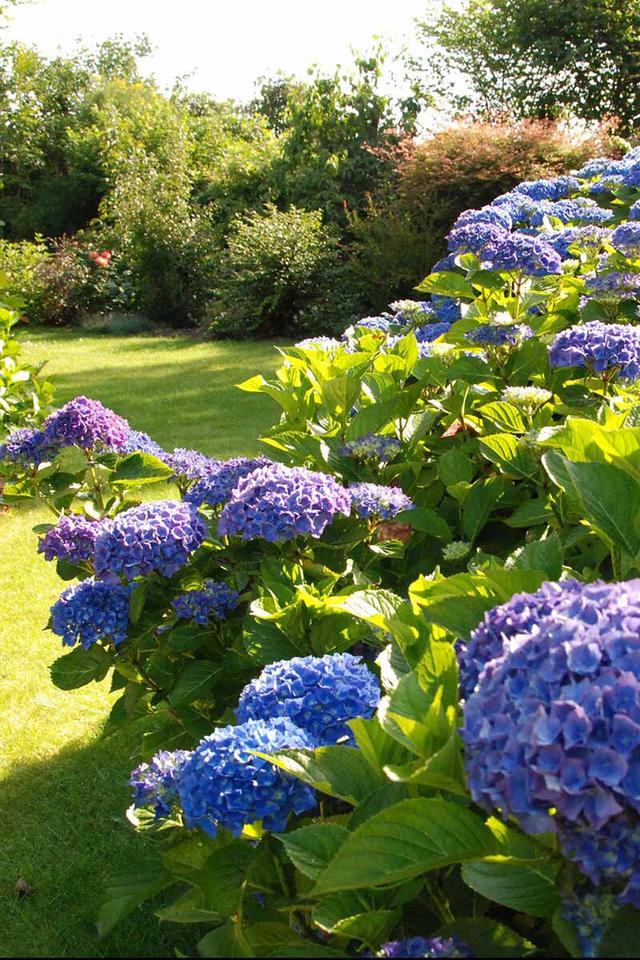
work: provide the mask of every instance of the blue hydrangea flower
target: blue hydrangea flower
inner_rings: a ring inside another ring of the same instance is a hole
[[[457,267],[456,262],[457,253],[451,253],[437,261],[432,267],[430,273],[432,274],[442,272],[455,271]]]
[[[609,893],[598,892],[584,893],[579,891],[574,901],[565,901],[562,906],[562,917],[574,926],[577,932],[582,956],[586,958],[594,958],[598,956],[601,940],[604,933],[618,907],[614,896]]]
[[[173,470],[176,477],[183,477],[188,480],[195,481],[205,478],[218,466],[219,462],[196,450],[183,448],[175,448],[172,452],[164,454],[163,461]]]
[[[16,428],[8,436],[4,444],[0,445],[0,461],[4,460],[25,465],[33,464],[37,466],[41,463],[54,457],[57,451],[47,446],[46,439],[42,431],[31,428]]]
[[[354,440],[347,441],[344,446],[340,448],[339,453],[344,456],[350,456],[356,459],[366,461],[376,461],[382,463],[390,462],[401,450],[401,442],[393,437],[379,435],[372,433],[368,433]]]
[[[627,299],[636,299],[640,294],[640,273],[625,273],[612,271],[588,277],[586,281],[586,289],[588,294],[601,301],[614,303]]]
[[[485,323],[465,333],[465,339],[472,343],[487,346],[494,346],[517,345],[534,336],[531,328],[523,324],[495,324]]]
[[[517,641],[519,636],[529,634],[540,620],[555,611],[571,604],[581,594],[582,586],[577,580],[568,580],[561,583],[552,582],[544,583],[534,594],[526,593],[515,594],[509,601],[490,610],[472,633],[468,643],[457,643],[457,649],[460,677],[461,696],[465,700],[471,695],[486,664],[502,655]]]
[[[535,211],[531,216],[530,221],[532,226],[542,225],[545,217],[555,217],[564,223],[577,222],[602,223],[613,219],[613,212],[598,205],[593,199],[583,197],[573,199],[561,200],[556,202],[550,201],[543,201],[539,203]]]
[[[554,249],[539,236],[529,236],[521,234],[507,234],[485,244],[479,252],[484,269],[499,271],[516,271],[533,276],[542,276],[550,274],[558,274],[562,272],[561,258]]]
[[[86,650],[99,641],[110,641],[117,645],[127,639],[131,587],[97,581],[92,577],[66,589],[51,608],[51,630],[62,638],[64,645],[72,646],[79,642]]]
[[[630,207],[628,216],[629,220],[635,221],[636,220],[640,220],[640,200],[637,201]]]
[[[557,201],[568,197],[579,189],[580,185],[579,180],[573,176],[559,176],[553,179],[540,179],[532,181],[524,181],[515,188],[516,192],[524,194],[536,201],[544,200]]]
[[[392,941],[382,945],[374,956],[382,958],[470,958],[474,956],[469,947],[457,938],[453,937],[436,937],[426,938],[418,936],[398,941]]]
[[[614,373],[621,378],[634,382],[640,377],[640,328],[630,325],[592,321],[585,324],[571,327],[558,333],[549,349],[549,362],[551,367],[583,367],[596,373]]]
[[[606,157],[589,159],[577,172],[578,177],[584,179],[590,179],[598,176],[603,177],[610,175],[618,175],[623,173],[625,169],[625,165],[624,160],[616,160]]]
[[[120,451],[125,448],[131,429],[127,421],[99,402],[83,396],[78,396],[50,415],[44,422],[43,429],[45,444],[56,449],[63,447],[75,445],[89,450],[99,443],[115,451]]]
[[[154,809],[156,820],[170,815],[174,806],[178,801],[177,783],[182,769],[191,755],[190,751],[176,750],[178,751],[161,751],[155,755],[150,763],[143,763],[132,771],[129,782],[134,791],[134,804],[136,808],[150,807]]]
[[[411,510],[414,506],[413,502],[400,488],[374,484],[375,483],[353,483],[348,488],[353,507],[357,515],[363,519],[375,518],[388,520],[394,517],[403,510]]]
[[[358,321],[354,324],[354,329],[363,329],[380,332],[381,333],[388,333],[391,323],[391,318],[383,316],[373,316],[369,317],[366,317]]]
[[[293,812],[298,814],[316,807],[315,792],[308,786],[289,776],[267,760],[255,755],[252,751],[268,754],[287,749],[315,748],[315,744],[310,736],[298,728],[286,716],[270,720],[250,720],[240,725],[219,728],[200,742],[182,768],[178,780],[178,793],[188,828],[199,827],[213,837],[220,828],[225,828],[238,837],[245,826],[261,821],[265,830],[284,831],[289,815]]]
[[[514,226],[527,223],[532,214],[534,213],[537,207],[537,203],[522,193],[515,190],[499,196],[492,201],[491,206],[507,209],[514,225]]]
[[[635,162],[625,166],[625,168],[622,172],[622,177],[624,185],[628,187],[640,187],[640,162]]]
[[[421,326],[415,328],[414,333],[418,343],[429,343],[449,332],[451,324],[447,322],[441,321],[440,322],[432,323]]]
[[[469,223],[480,223],[484,222],[493,224],[501,227],[508,231],[512,229],[513,225],[513,221],[507,206],[496,206],[486,206],[479,209],[470,209],[463,212],[457,219],[454,224],[452,230]]]
[[[61,515],[56,526],[47,531],[38,543],[38,552],[42,553],[47,561],[60,560],[76,563],[86,562],[92,560],[97,537],[104,524],[99,521],[92,521],[81,515]]]
[[[628,222],[622,224],[615,229],[611,236],[611,242],[614,247],[628,257],[636,257],[640,256],[640,223],[636,222]]]
[[[206,625],[212,617],[219,620],[224,620],[232,610],[237,607],[239,595],[227,583],[210,579],[204,581],[204,589],[190,590],[177,597],[172,604],[179,619],[191,620],[200,625]]]
[[[504,818],[514,815],[527,832],[558,832],[563,850],[596,884],[602,876],[631,882],[626,896],[640,895],[640,820],[640,579],[627,582],[585,584],[578,593],[572,586],[567,600],[505,644],[503,654],[486,665],[475,690],[465,704],[463,734],[470,791],[475,802],[490,810],[500,810]]]
[[[139,504],[125,511],[105,523],[96,540],[94,554],[94,562],[97,575],[103,578],[123,577],[127,580],[157,572],[169,577],[176,573],[187,561],[192,553],[204,542],[208,531],[207,524],[192,504],[178,501],[166,500]]]
[[[433,296],[432,302],[437,320],[450,324],[454,323],[461,318],[462,314],[461,307],[458,301],[452,298],[443,296]]]
[[[448,249],[452,252],[472,253],[480,254],[487,244],[506,240],[510,235],[503,227],[484,221],[471,221],[451,230],[447,237]]]
[[[267,665],[257,679],[250,682],[242,691],[236,713],[239,721],[254,720],[267,720],[273,717],[286,717],[310,735],[318,745],[330,745],[342,741],[352,743],[353,737],[345,721],[359,717],[371,718],[380,700],[380,688],[375,675],[361,662],[361,658],[344,653],[313,657],[297,657]]]
[[[547,244],[553,248],[564,260],[571,256],[570,247],[575,245],[594,254],[600,250],[604,243],[609,242],[611,238],[611,229],[593,226],[585,226],[583,227],[571,227],[549,233],[541,234]]]
[[[246,540],[261,538],[269,542],[287,541],[301,535],[319,538],[338,513],[345,515],[350,514],[350,500],[347,491],[330,475],[313,471],[300,467],[287,467],[281,464],[273,464],[256,470],[239,480],[220,516],[218,530],[219,536],[239,536]]]
[[[216,466],[212,467],[209,473],[186,494],[185,500],[197,506],[201,506],[205,504],[209,506],[217,506],[227,502],[239,480],[257,469],[268,466],[273,462],[264,456],[251,459],[240,457],[218,462]]]
[[[122,450],[123,453],[133,453],[138,452],[147,453],[163,460],[167,455],[163,448],[157,443],[147,434],[139,431],[131,430],[128,438]]]

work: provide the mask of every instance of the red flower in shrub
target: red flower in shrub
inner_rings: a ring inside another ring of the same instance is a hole
[[[103,268],[110,265],[112,254],[112,250],[104,250],[102,251],[91,251],[89,254],[89,258],[98,266]]]

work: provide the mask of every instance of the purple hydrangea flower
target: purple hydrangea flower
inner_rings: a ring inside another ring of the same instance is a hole
[[[339,741],[353,743],[353,736],[347,724],[348,720],[358,717],[371,718],[380,699],[380,688],[375,675],[361,662],[361,658],[344,653],[313,657],[298,657],[273,663],[265,667],[260,675],[243,689],[236,712],[239,721],[254,720],[267,720],[273,717],[287,717],[300,728],[304,730],[320,745],[335,744]]]
[[[640,187],[640,162],[635,162],[626,166],[622,173],[623,182],[626,187]]]
[[[268,754],[287,749],[311,749],[316,746],[311,737],[284,716],[271,720],[249,720],[241,725],[218,728],[209,736],[202,740],[181,769],[178,780],[178,793],[188,828],[199,827],[213,837],[221,827],[238,837],[245,826],[261,821],[265,830],[283,831],[290,813],[301,813],[317,806],[313,789],[285,773],[267,760],[252,751]]]
[[[611,271],[586,278],[586,289],[588,294],[601,301],[614,303],[626,299],[636,299],[640,294],[640,273],[626,273]]]
[[[595,254],[600,250],[604,243],[611,239],[611,229],[592,226],[572,227],[550,233],[541,234],[547,244],[553,248],[564,260],[571,256],[570,247],[574,244]]]
[[[491,202],[491,206],[507,209],[514,225],[522,224],[526,223],[537,208],[537,203],[522,193],[515,190],[499,196]]]
[[[630,207],[628,216],[629,220],[633,221],[640,220],[640,200],[637,201]]]
[[[134,453],[136,452],[147,453],[163,460],[167,455],[163,448],[151,438],[148,434],[138,431],[131,430],[127,440],[122,450],[123,453]]]
[[[435,296],[431,299],[435,311],[436,317],[439,321],[451,324],[460,319],[462,315],[460,304],[453,298],[442,296]]]
[[[339,453],[344,456],[349,456],[359,460],[385,463],[391,461],[401,450],[401,442],[393,437],[377,435],[372,433],[368,433],[354,440],[347,441],[344,446],[340,448]]]
[[[600,321],[592,321],[582,325],[574,326],[560,332],[554,340],[549,349],[549,362],[551,367],[584,367],[596,373],[614,372],[621,378],[634,382],[640,377],[640,328],[624,324],[607,324]]]
[[[534,227],[542,224],[545,217],[554,217],[565,223],[576,222],[602,223],[613,219],[613,212],[598,205],[595,201],[585,197],[581,197],[574,199],[560,200],[556,202],[548,201],[541,201],[529,220]]]
[[[132,771],[129,783],[134,788],[134,804],[135,808],[150,807],[154,808],[156,820],[170,815],[173,807],[178,801],[177,783],[182,769],[191,755],[190,751],[176,750],[178,751],[161,751],[155,755],[150,763],[143,763]]]
[[[88,450],[93,449],[96,444],[101,444],[115,451],[122,451],[126,446],[131,429],[127,421],[98,401],[82,396],[78,396],[50,415],[44,422],[43,431],[46,445],[56,448],[75,445]]]
[[[17,428],[8,435],[4,444],[0,445],[0,461],[4,460],[25,465],[31,464],[37,465],[54,457],[57,450],[47,446],[46,439],[42,431],[31,428]]]
[[[76,563],[86,562],[92,560],[97,536],[102,529],[103,523],[99,521],[92,521],[81,515],[61,515],[56,526],[47,531],[38,543],[38,552],[43,553],[47,561],[60,560]]]
[[[388,333],[390,327],[392,322],[391,318],[383,316],[373,316],[369,317],[366,317],[358,321],[354,324],[354,329],[364,329],[384,333]]]
[[[618,908],[614,896],[609,893],[595,892],[583,893],[579,891],[575,900],[564,902],[562,906],[562,917],[574,926],[577,932],[582,956],[586,958],[596,958],[599,953],[599,948],[603,934]]]
[[[208,531],[207,524],[193,505],[185,502],[166,500],[140,504],[125,511],[105,523],[95,542],[94,560],[97,576],[104,578],[123,577],[128,580],[141,576],[147,576],[155,571],[169,577],[178,571],[187,561],[190,555],[204,542]]]
[[[534,336],[533,332],[529,326],[522,324],[493,324],[485,323],[465,333],[465,339],[472,343],[487,346],[494,346],[517,345]]]
[[[241,457],[219,462],[212,468],[208,475],[195,485],[185,496],[185,500],[197,506],[205,504],[209,506],[217,506],[228,501],[234,488],[241,478],[260,468],[268,466],[273,462],[264,456],[252,459]]]
[[[513,226],[513,221],[507,206],[486,206],[479,209],[469,209],[460,214],[453,226],[453,230],[470,223],[488,223],[500,226],[509,232]]]
[[[281,464],[274,464],[256,470],[239,480],[220,516],[217,533],[222,536],[239,536],[246,540],[261,538],[271,542],[288,541],[300,535],[319,538],[338,513],[346,515],[350,514],[350,500],[347,491],[330,475],[313,471],[300,467],[287,467]]]
[[[431,268],[430,274],[442,272],[447,272],[456,270],[456,262],[457,253],[451,253],[437,261]]]
[[[239,594],[224,582],[207,579],[204,583],[204,589],[189,590],[176,598],[172,604],[179,619],[191,620],[200,625],[206,625],[212,617],[219,620],[224,620],[232,610],[236,608],[238,601]]]
[[[449,322],[441,321],[440,322],[432,323],[421,326],[415,328],[414,333],[418,343],[429,343],[444,335],[449,332],[451,325]]]
[[[348,489],[349,495],[355,511],[358,516],[363,519],[373,518],[390,520],[403,510],[411,510],[414,506],[413,501],[399,488],[362,482],[351,484]]]
[[[475,690],[464,706],[464,738],[470,791],[475,802],[489,810],[500,810],[505,819],[513,815],[527,832],[558,832],[563,850],[596,884],[603,877],[631,882],[625,896],[640,896],[640,819],[640,580],[609,584],[598,582],[570,588],[566,603],[559,604],[505,644],[503,654],[486,665]]]
[[[524,181],[515,188],[516,192],[524,194],[533,200],[538,201],[544,200],[557,201],[568,197],[580,188],[579,180],[573,176],[560,176],[553,179],[540,179],[532,181]]]
[[[588,160],[577,172],[577,176],[583,179],[589,179],[600,176],[605,177],[609,175],[618,175],[623,173],[625,169],[625,164],[624,160],[614,160],[610,158],[602,157]]]
[[[636,222],[628,222],[622,224],[615,229],[611,236],[611,242],[614,247],[628,257],[636,257],[640,256],[640,223]]]
[[[506,240],[510,235],[503,227],[484,221],[471,221],[453,229],[447,234],[448,249],[452,252],[471,252],[479,255],[489,242],[499,243]]]
[[[418,936],[398,941],[392,941],[382,945],[374,956],[382,958],[470,958],[474,956],[469,947],[457,938],[453,937],[438,937],[426,938]]]
[[[127,639],[131,587],[97,581],[92,577],[66,589],[51,608],[51,630],[62,638],[64,645],[72,646],[79,642],[86,650],[99,641],[110,641],[117,645]]]
[[[528,275],[539,276],[562,273],[561,258],[551,246],[538,236],[528,236],[521,234],[508,234],[485,244],[479,254],[484,269],[499,271],[517,271]]]
[[[175,448],[172,452],[164,454],[163,461],[173,470],[176,477],[183,477],[188,480],[197,481],[206,477],[218,466],[219,462],[196,450],[183,448]]]

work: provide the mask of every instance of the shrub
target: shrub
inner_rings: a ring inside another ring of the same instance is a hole
[[[640,766],[640,635],[637,597],[640,571],[640,325],[640,258],[632,229],[640,194],[640,149],[619,160],[588,164],[575,176],[526,183],[461,217],[448,236],[449,256],[420,285],[428,300],[395,302],[390,313],[352,324],[340,338],[307,338],[287,349],[272,381],[257,375],[240,386],[276,399],[282,415],[265,440],[279,462],[208,462],[193,451],[167,454],[98,403],[80,397],[46,419],[42,430],[9,436],[6,447],[17,474],[4,499],[40,494],[62,516],[53,532],[40,526],[43,553],[57,559],[62,579],[78,579],[53,607],[52,626],[72,649],[52,665],[52,679],[66,690],[111,676],[115,700],[108,732],[143,719],[131,819],[157,835],[157,867],[116,879],[98,921],[103,932],[138,903],[168,889],[162,919],[211,925],[196,947],[201,956],[296,954],[395,956],[430,951],[439,955],[633,955],[640,903],[638,773]],[[169,479],[183,499],[140,503],[139,487]]]
[[[327,319],[323,304],[334,288],[339,289],[341,272],[337,233],[323,225],[320,211],[307,212],[293,207],[286,211],[279,211],[271,204],[262,212],[253,213],[237,220],[221,260],[217,284],[211,309],[211,332],[222,335],[281,335],[293,331],[321,330],[323,321]],[[342,326],[354,307],[347,304],[334,310],[333,323]]]

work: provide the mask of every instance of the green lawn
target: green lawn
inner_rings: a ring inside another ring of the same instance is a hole
[[[144,855],[146,842],[129,827],[122,814],[130,801],[127,783],[134,737],[117,736],[105,741],[99,735],[111,701],[104,683],[66,694],[53,688],[47,667],[61,652],[57,638],[43,631],[49,607],[62,588],[52,566],[35,553],[36,540],[30,528],[45,517],[38,509],[22,508],[0,515],[0,617],[2,641],[0,647],[0,774],[0,825],[0,956],[45,957],[143,956],[158,957],[173,955],[176,946],[189,950],[183,929],[159,925],[149,911],[141,909],[102,942],[96,940],[93,922],[106,876]],[[166,447],[191,446],[218,457],[259,452],[256,437],[273,421],[275,410],[264,397],[235,390],[233,385],[255,373],[272,371],[278,356],[270,343],[203,343],[186,338],[122,337],[38,331],[24,337],[27,357],[48,360],[48,374],[55,379],[60,403],[82,392],[105,403]],[[20,897],[13,891],[20,877],[34,892]]]

